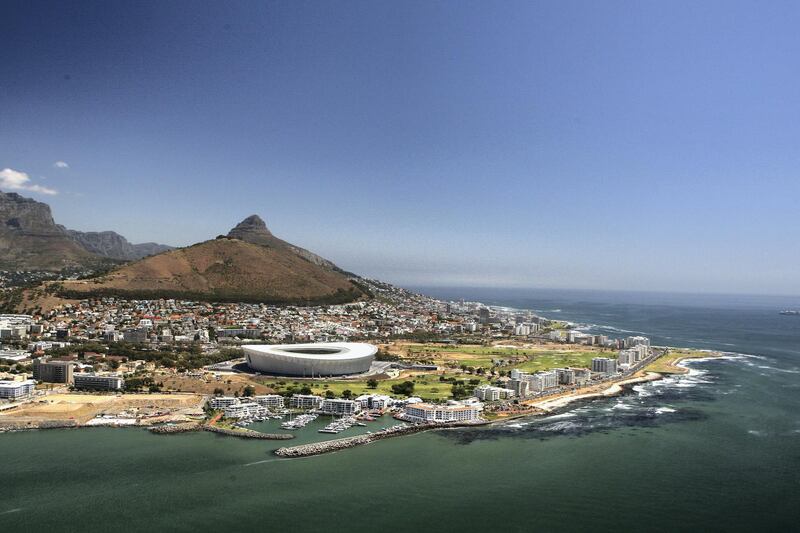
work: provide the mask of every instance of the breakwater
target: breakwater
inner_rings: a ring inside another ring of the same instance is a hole
[[[203,430],[219,434],[243,438],[270,440],[286,440],[293,439],[295,435],[289,434],[267,434],[247,429],[241,429],[237,430],[217,427],[212,425],[202,425]]]
[[[402,426],[397,426],[373,433],[295,446],[278,448],[274,453],[280,457],[293,458],[312,456],[337,451],[367,444],[383,439],[407,435],[429,430],[463,427],[472,427],[486,424],[486,422],[476,423],[432,424],[421,424]]]
[[[200,424],[192,422],[189,423],[173,424],[148,427],[148,429],[151,433],[160,434],[170,434],[190,432],[198,431],[202,429]]]
[[[58,420],[45,420],[34,422],[26,421],[3,421],[0,425],[0,433],[44,429],[63,429],[80,427],[75,420],[60,421]]]

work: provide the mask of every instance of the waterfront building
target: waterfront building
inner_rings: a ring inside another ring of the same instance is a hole
[[[4,399],[13,400],[25,397],[28,397],[33,394],[36,382],[34,380],[18,381],[4,381],[0,381],[0,399]]]
[[[340,416],[352,416],[361,411],[361,404],[355,400],[341,399],[325,399],[322,404],[320,410],[322,413]]]
[[[437,405],[426,403],[416,403],[406,406],[403,415],[405,419],[414,422],[432,422],[437,423],[460,422],[468,422],[480,420],[480,404],[466,405],[462,403],[457,404]]]
[[[378,395],[374,394],[372,395],[362,395],[356,398],[356,401],[360,403],[362,410],[383,410],[392,406],[396,402],[392,397],[385,395]]]
[[[617,357],[618,364],[631,366],[636,362],[639,357],[639,351],[631,349],[627,349],[625,350],[621,350],[618,354],[618,359]]]
[[[508,399],[514,397],[517,393],[512,389],[487,385],[483,385],[476,388],[474,392],[475,397],[483,401],[498,401],[502,399]]]
[[[235,397],[223,396],[215,396],[208,401],[208,406],[212,409],[222,409],[239,403],[239,399]]]
[[[528,380],[518,379],[511,379],[506,383],[507,389],[512,390],[517,397],[527,397],[530,393],[530,383]]]
[[[254,396],[254,400],[261,406],[271,410],[278,410],[284,408],[284,398],[279,395],[271,394],[269,395]]]
[[[321,406],[324,399],[322,397],[314,395],[308,395],[294,394],[290,399],[290,407],[300,409],[317,409]]]
[[[120,376],[114,375],[101,375],[85,373],[77,373],[73,375],[74,387],[79,390],[101,390],[110,391],[121,390],[124,385],[124,380]]]
[[[556,371],[552,370],[553,371],[545,371],[532,374],[529,379],[532,383],[531,388],[543,391],[558,386],[558,375]]]
[[[597,357],[592,359],[592,372],[599,373],[609,374],[617,372],[617,359]]]
[[[74,363],[67,361],[48,361],[41,358],[36,358],[33,363],[33,378],[37,381],[41,382],[60,383],[68,384],[73,382],[73,369]]]
[[[555,370],[557,374],[557,383],[565,385],[575,385],[575,371],[570,368],[559,368]]]
[[[624,343],[626,348],[631,348],[635,346],[643,345],[649,348],[650,346],[650,339],[646,337],[642,336],[630,336],[625,339]]]
[[[591,378],[591,371],[587,368],[573,368],[575,381],[575,385],[582,386],[589,382]]]
[[[224,408],[224,417],[229,418],[243,418],[257,416],[261,415],[265,409],[261,407],[256,402],[237,402],[237,403]]]
[[[636,363],[648,357],[650,353],[650,349],[648,344],[641,343],[643,344],[639,344],[635,345],[630,349],[636,353],[635,357]]]

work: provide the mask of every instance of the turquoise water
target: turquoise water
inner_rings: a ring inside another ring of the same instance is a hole
[[[138,429],[106,429],[58,430],[0,435],[3,488],[0,492],[0,523],[5,531],[382,531],[532,531],[614,531],[638,529],[649,531],[793,531],[800,516],[800,367],[800,323],[783,320],[769,307],[723,303],[711,308],[678,302],[666,304],[647,302],[574,300],[570,294],[549,300],[535,295],[513,305],[556,310],[567,319],[586,321],[587,327],[635,330],[683,344],[734,351],[729,359],[691,363],[691,374],[641,386],[625,397],[588,402],[547,418],[514,421],[503,426],[433,432],[384,441],[338,453],[297,460],[279,460],[270,453],[283,443],[234,439],[211,434],[153,435]],[[292,443],[317,438],[314,426]]]

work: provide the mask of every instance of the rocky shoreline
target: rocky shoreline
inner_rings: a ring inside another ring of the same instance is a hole
[[[408,435],[430,430],[463,427],[470,427],[487,424],[483,423],[431,424],[420,424],[404,426],[398,426],[373,433],[289,447],[283,447],[274,451],[276,456],[288,458],[295,458],[313,456],[351,448],[384,439]]]
[[[154,426],[149,427],[148,429],[151,433],[158,434],[172,434],[190,432],[198,431],[202,429],[201,425],[190,421],[189,423],[173,424]]]
[[[233,430],[210,425],[203,425],[202,430],[224,435],[242,438],[258,439],[265,440],[289,440],[295,438],[295,436],[291,434],[267,434],[247,429]]]

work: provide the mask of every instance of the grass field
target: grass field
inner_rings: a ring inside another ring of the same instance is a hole
[[[508,370],[516,368],[528,371],[538,371],[567,366],[582,367],[591,367],[591,358],[601,356],[615,356],[616,352],[581,346],[574,349],[565,349],[558,345],[549,345],[513,348],[493,346],[447,346],[427,344],[396,345],[392,351],[406,358],[423,360],[428,359],[444,366],[463,365],[488,369],[494,367],[504,370]]]
[[[379,380],[376,388],[372,389],[367,386],[367,380],[294,380],[290,378],[277,379],[258,379],[259,382],[280,392],[292,386],[299,388],[307,386],[316,394],[324,396],[326,391],[330,390],[339,398],[344,390],[350,390],[354,396],[365,394],[382,394],[398,396],[391,391],[392,385],[399,384],[411,380],[415,385],[413,395],[430,400],[450,399],[452,382],[439,382],[439,374],[420,374],[410,377]],[[460,380],[480,379],[481,384],[485,384],[489,381],[481,376],[448,374],[444,377],[453,377]]]
[[[683,349],[671,348],[666,354],[647,366],[645,370],[665,374],[684,373],[688,370],[682,367],[676,366],[676,363],[683,359],[713,357],[716,353],[687,349]]]

